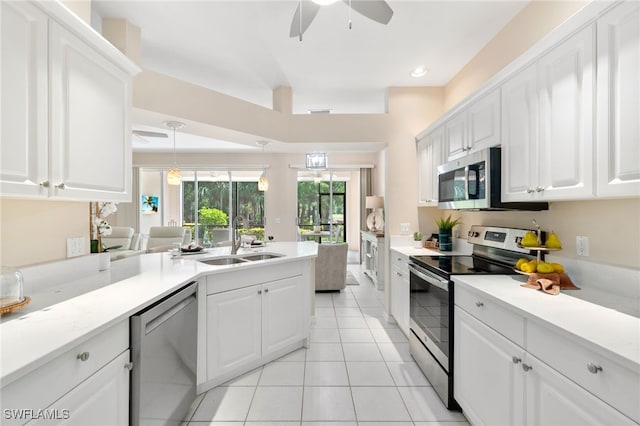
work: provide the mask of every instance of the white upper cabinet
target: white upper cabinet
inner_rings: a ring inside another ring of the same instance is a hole
[[[602,197],[639,196],[640,192],[640,23],[640,4],[636,1],[628,1],[617,6],[597,21],[598,70],[597,77],[597,194]]]
[[[447,151],[447,158],[451,160],[482,149],[500,145],[500,89],[496,88],[481,97],[445,122],[445,144]]]
[[[24,2],[4,2],[0,3],[1,25],[0,29],[1,47],[1,93],[0,194],[18,194],[35,197],[48,195],[48,162],[47,53],[47,16],[34,5]]]
[[[467,134],[467,111],[464,110],[445,123],[445,145],[448,151],[448,158],[454,158],[466,153],[468,149]]]
[[[537,146],[538,126],[537,70],[535,64],[519,72],[502,86],[502,118],[501,122],[503,142],[502,147],[502,201],[530,201],[531,184],[536,178],[536,172],[538,153]]]
[[[472,104],[468,110],[468,138],[467,151],[472,151],[479,150],[500,145],[501,141],[500,116],[501,106],[500,89],[496,88]]]
[[[437,168],[443,161],[443,157],[444,127],[439,127],[417,142],[418,168],[419,179],[418,184],[418,204],[422,206],[437,206],[438,200]]]
[[[595,27],[591,25],[553,49],[539,61],[539,110],[540,116],[538,181],[536,187],[543,188],[542,199],[553,199],[594,198],[593,146],[593,126],[595,79]]]
[[[131,145],[130,126],[131,98],[131,78],[139,69],[123,55],[58,3],[52,2],[1,2],[2,33],[2,159],[0,165],[0,189],[3,196],[73,200],[129,201],[131,190]]]
[[[553,49],[537,62],[518,72],[502,86],[502,133],[503,201],[560,200],[594,198],[593,147],[593,123],[595,86],[594,73],[594,26],[590,25]]]

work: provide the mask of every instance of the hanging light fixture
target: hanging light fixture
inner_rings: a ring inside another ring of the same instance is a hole
[[[312,152],[314,153],[306,153],[306,169],[327,169],[327,153]]]
[[[264,162],[263,165],[263,172],[259,178],[258,183],[258,190],[261,191],[267,191],[269,187],[269,184],[268,179],[266,176],[266,166]],[[257,141],[257,144],[262,146],[263,154],[263,162],[265,158],[265,146],[269,144],[269,142],[267,141]]]
[[[184,123],[176,121],[167,121],[163,123],[167,127],[173,130],[173,166],[169,170],[167,174],[167,183],[170,185],[181,185],[181,175],[180,171],[177,167],[176,158],[176,130],[184,127],[186,125]]]

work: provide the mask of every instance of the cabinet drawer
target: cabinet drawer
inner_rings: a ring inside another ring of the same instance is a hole
[[[102,333],[76,346],[44,365],[11,383],[1,389],[2,397],[1,401],[2,409],[44,409],[89,377],[120,354],[127,350],[129,346],[129,327],[128,320],[125,320]],[[83,361],[78,357],[86,353],[88,357]]]
[[[398,268],[402,272],[406,272],[408,277],[408,265],[409,257],[403,254],[396,251],[392,250],[390,254],[391,262],[391,266]]]
[[[501,306],[493,299],[476,292],[467,289],[466,287],[454,284],[454,292],[455,304],[463,309],[473,316],[498,332],[520,346],[524,348],[524,331],[525,321],[523,317]]]
[[[214,294],[259,284],[265,283],[290,277],[302,275],[303,271],[303,262],[292,262],[290,263],[280,263],[268,266],[263,266],[259,268],[249,268],[236,271],[232,271],[218,274],[214,274],[207,276],[207,295]]]
[[[564,375],[637,422],[640,422],[640,375],[638,370],[633,371],[613,361],[593,348],[586,342],[582,343],[572,339],[565,334],[561,334],[551,329],[533,321],[529,321],[527,327],[527,351],[534,355]]]

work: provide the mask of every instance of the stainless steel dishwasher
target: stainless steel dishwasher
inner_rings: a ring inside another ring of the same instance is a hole
[[[197,282],[192,282],[131,317],[130,322],[131,349],[133,365],[131,380],[131,425],[179,425],[196,396],[197,316]]]

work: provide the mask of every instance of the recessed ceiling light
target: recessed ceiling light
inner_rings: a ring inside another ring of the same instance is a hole
[[[418,66],[411,72],[411,76],[414,77],[420,77],[424,76],[428,73],[428,69],[424,66]]]
[[[315,3],[322,6],[327,5],[329,5],[334,3],[338,0],[312,0],[313,2],[314,3]]]

